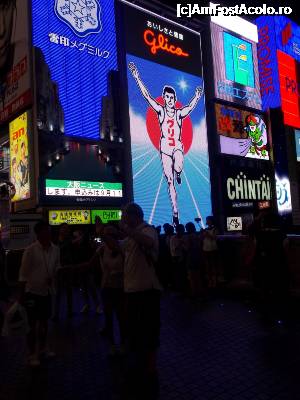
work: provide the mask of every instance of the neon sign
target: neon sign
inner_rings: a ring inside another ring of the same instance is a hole
[[[32,0],[32,39],[35,50],[36,72],[39,77],[47,77],[47,82],[43,82],[45,78],[37,79],[37,116],[39,120],[44,120],[46,115],[50,120],[45,121],[46,128],[54,127],[54,131],[61,132],[68,136],[83,137],[89,139],[98,140],[100,136],[100,124],[103,106],[102,101],[103,97],[108,95],[108,83],[107,76],[110,70],[117,70],[117,55],[115,25],[114,0],[91,0],[87,1],[75,0]],[[57,110],[54,114],[51,110]]]
[[[258,48],[258,59],[259,65],[261,93],[263,105],[263,109],[282,107],[284,118],[284,124],[295,127],[300,127],[300,110],[298,102],[299,97],[298,66],[298,62],[300,62],[300,27],[292,21],[283,16],[264,16],[257,19],[259,39]]]
[[[169,39],[167,38],[162,34],[158,34],[157,38],[154,32],[148,29],[144,33],[144,41],[150,48],[150,50],[152,54],[156,54],[158,49],[175,55],[177,56],[188,57],[189,57],[189,54],[183,51],[182,48],[176,46],[169,43]]]
[[[290,56],[286,54],[279,50],[277,50],[278,66],[280,87],[281,101],[282,110],[284,114],[284,123],[293,127],[300,128],[300,120],[299,97],[299,93],[298,86],[299,84],[297,76],[297,62]]]
[[[249,179],[244,172],[240,172],[235,179],[231,177],[227,179],[227,195],[229,200],[271,200],[272,196],[270,179],[267,175],[263,175],[258,179]]]

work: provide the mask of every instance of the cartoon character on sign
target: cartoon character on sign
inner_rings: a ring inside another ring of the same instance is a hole
[[[143,96],[150,106],[156,113],[159,122],[160,130],[160,139],[159,148],[163,170],[168,186],[169,195],[172,207],[173,215],[173,225],[179,225],[179,213],[177,203],[177,193],[175,183],[175,179],[180,186],[181,182],[181,174],[183,170],[184,154],[184,149],[182,141],[182,127],[183,121],[195,108],[203,93],[203,89],[199,87],[196,88],[194,97],[190,101],[188,105],[180,108],[176,108],[176,104],[177,98],[175,89],[170,86],[164,86],[162,94],[163,104],[161,104],[151,96],[148,90],[140,77],[139,72],[134,63],[130,62],[128,66]]]
[[[267,143],[267,138],[266,125],[258,115],[249,114],[246,118],[246,122],[245,120],[246,125],[244,129],[246,131],[251,142],[250,143],[249,153],[252,155],[256,155],[261,158],[264,158],[268,156]]]
[[[58,18],[65,23],[72,29],[74,33],[80,37],[84,37],[90,34],[97,33],[101,32],[102,28],[101,17],[101,8],[98,0],[56,0],[55,5],[55,12]]]

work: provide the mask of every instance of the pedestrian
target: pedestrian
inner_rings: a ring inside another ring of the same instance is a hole
[[[201,255],[201,243],[200,239],[199,234],[197,234],[195,225],[191,222],[188,222],[185,227],[186,229],[185,243],[186,253],[186,268],[188,272],[188,276],[189,280],[191,297],[195,298],[200,295],[201,287],[201,264],[203,261]]]
[[[126,206],[124,209],[120,226],[126,236],[124,243],[124,289],[127,299],[127,312],[128,336],[130,348],[135,354],[139,362],[138,372],[141,374],[140,378],[136,375],[135,385],[138,385],[139,381],[144,383],[144,392],[153,389],[157,389],[158,379],[156,361],[157,351],[159,347],[160,327],[160,296],[162,288],[156,275],[154,265],[157,260],[158,254],[158,239],[156,231],[143,220],[144,216],[143,211],[139,205],[133,203]]]
[[[187,281],[186,258],[186,250],[185,241],[184,237],[185,229],[184,225],[178,224],[175,229],[176,229],[176,234],[170,238],[170,252],[172,257],[173,283],[173,288],[177,291],[182,293],[186,290],[187,286]]]
[[[28,361],[30,366],[34,367],[40,365],[40,357],[44,356],[46,358],[55,356],[55,354],[48,349],[47,343],[48,320],[51,315],[51,296],[55,291],[55,285],[56,273],[60,265],[60,253],[59,248],[52,243],[49,224],[43,221],[38,221],[34,228],[37,240],[24,251],[19,276],[19,281],[23,283],[23,288],[24,294],[21,301],[27,311],[30,328],[30,331],[27,336],[27,340],[29,351],[29,356]]]
[[[83,296],[85,302],[80,311],[83,314],[87,314],[90,310],[90,296],[91,296],[95,307],[95,311],[99,316],[103,312],[100,304],[100,300],[97,291],[95,272],[93,268],[88,268],[90,269],[84,270],[80,274],[80,284]],[[80,264],[88,262],[92,257],[93,253],[87,236],[82,229],[78,229],[73,232],[73,246],[74,256],[76,264]]]
[[[72,233],[70,228],[67,223],[60,224],[60,226],[57,244],[60,250],[60,265],[66,267],[59,270],[57,276],[57,290],[55,298],[55,312],[53,318],[56,322],[59,318],[62,295],[65,293],[67,302],[67,313],[68,317],[73,317],[73,269],[69,267],[74,264],[74,256],[72,240]]]
[[[206,276],[207,284],[208,288],[214,288],[217,286],[218,278],[218,268],[219,268],[217,237],[218,231],[215,225],[214,217],[209,215],[206,219],[207,228],[202,230],[201,234],[203,241],[203,249],[205,262],[206,272]]]

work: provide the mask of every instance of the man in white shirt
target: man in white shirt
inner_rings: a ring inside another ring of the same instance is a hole
[[[59,248],[52,243],[50,229],[49,225],[45,221],[41,221],[36,224],[34,228],[37,240],[24,251],[19,276],[19,281],[23,283],[25,292],[23,302],[28,314],[30,329],[28,336],[29,358],[29,364],[32,366],[40,366],[39,356],[43,354],[51,358],[54,354],[46,350],[46,345],[48,321],[51,315],[51,296],[54,292],[54,288],[56,272],[60,265],[60,253]]]
[[[154,266],[157,260],[159,248],[158,237],[155,229],[143,221],[143,210],[136,204],[133,203],[126,206],[123,212],[120,226],[127,236],[124,242],[124,252],[125,256],[124,267],[124,290],[127,296],[128,316],[127,314],[128,330],[128,337],[131,350],[135,352],[140,362],[139,369],[145,379],[145,384],[150,383],[157,380],[156,361],[156,353],[159,346],[160,324],[160,298],[161,286],[157,277]]]

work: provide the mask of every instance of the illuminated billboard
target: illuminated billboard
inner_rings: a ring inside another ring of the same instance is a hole
[[[78,136],[90,139],[99,139],[102,104],[102,97],[107,95],[108,91],[107,75],[109,71],[117,68],[115,28],[114,1],[110,0],[69,1],[65,0],[32,0],[32,23],[33,43],[35,47],[36,73],[41,78],[37,80],[37,119],[40,124],[46,124],[49,131],[59,131],[69,136]]]
[[[263,105],[263,109],[282,107],[285,124],[293,127],[300,128],[299,86],[300,39],[300,27],[295,23],[283,16],[264,16],[258,18],[256,22],[258,29],[259,40],[258,45],[258,57],[260,77],[261,93]]]
[[[261,209],[262,203],[264,203],[266,207],[270,204],[273,198],[274,182],[274,174],[271,166],[267,165],[262,169],[258,169],[256,164],[242,166],[234,165],[228,160],[225,159],[221,162],[223,186],[224,205],[228,216],[241,215],[247,213],[251,213],[255,210]]]
[[[93,182],[82,181],[61,180],[46,179],[46,196],[83,197],[123,197],[122,184],[120,183]]]
[[[95,220],[98,215],[100,217],[102,222],[105,224],[111,221],[120,221],[121,219],[122,214],[121,210],[113,210],[109,209],[105,210],[104,209],[102,210],[91,210],[91,218],[93,225],[95,222]]]
[[[220,143],[220,153],[265,160],[269,160],[268,136],[265,122],[260,114],[256,114],[237,108],[219,104],[215,104],[217,131],[219,135]]]
[[[300,132],[299,130],[295,130],[295,138],[296,152],[297,160],[299,163],[300,159]]]
[[[49,213],[49,224],[52,225],[61,225],[62,223],[66,223],[72,225],[85,224],[83,225],[90,224],[91,222],[91,217],[90,210],[50,210]]]
[[[0,1],[0,93],[1,97],[0,106],[0,124],[7,121],[27,106],[31,104],[32,98],[31,94],[30,69],[29,44],[29,17],[27,1],[21,0],[13,0],[9,1]]]
[[[211,33],[214,73],[215,93],[216,98],[232,102],[257,109],[261,109],[261,102],[259,82],[257,58],[256,43],[244,38],[211,22]]]
[[[281,102],[281,106],[284,116],[284,124],[295,127],[300,128],[300,116],[299,93],[299,79],[300,65],[295,59],[279,50],[277,50],[278,67],[279,79]]]
[[[205,221],[206,216],[211,214],[211,195],[209,166],[201,58],[200,36],[194,32],[151,13],[130,6],[122,5],[123,17],[125,21],[126,56],[132,160],[134,199],[144,210],[146,219],[149,223],[158,225],[167,222],[175,224],[191,221],[198,217]]]
[[[14,197],[12,199],[13,202],[30,199],[30,168],[29,159],[28,126],[28,118],[27,113],[24,113],[9,124],[10,152],[10,181],[14,184],[16,192]]]
[[[277,173],[275,176],[276,180],[276,193],[278,210],[280,214],[290,213],[292,211],[291,192],[290,186],[290,182],[288,177],[284,176],[279,177]]]

